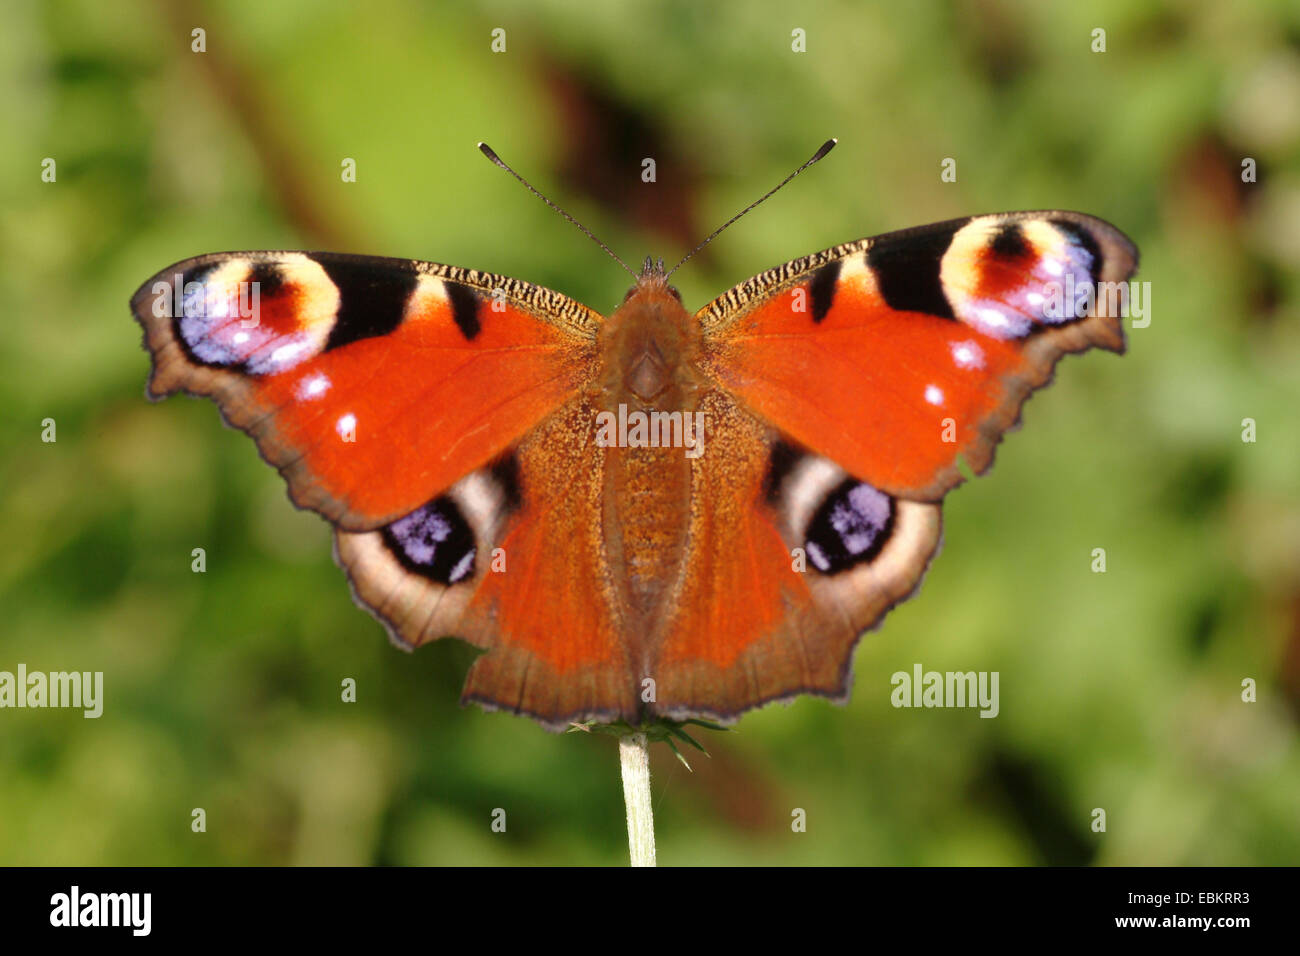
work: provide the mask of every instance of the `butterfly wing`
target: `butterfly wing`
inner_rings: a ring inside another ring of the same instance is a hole
[[[209,255],[177,263],[143,285],[131,302],[155,361],[148,392],[155,399],[180,390],[215,398],[228,422],[252,435],[265,459],[282,471],[295,504],[316,510],[340,526],[356,530],[377,527],[403,515],[501,453],[565,401],[589,377],[597,315],[557,293],[496,275],[406,260],[319,253],[259,252]]]
[[[859,636],[915,590],[940,543],[940,498],[961,480],[959,455],[979,474],[991,465],[994,448],[1032,390],[1047,383],[1060,356],[1095,346],[1122,352],[1124,340],[1112,287],[1133,275],[1138,255],[1131,242],[1106,222],[1072,212],[997,214],[941,223],[836,247],[764,272],[726,293],[697,314],[704,332],[703,367],[720,391],[710,398],[709,449],[694,465],[690,570],[656,650],[657,714],[677,718],[704,715],[726,720],[755,705],[808,691],[841,700],[848,692],[853,648]],[[1092,309],[1083,299],[1093,289]]]
[[[598,587],[602,569],[598,539],[600,452],[587,439],[592,420],[583,391],[593,376],[599,316],[558,293],[493,274],[406,260],[319,253],[257,252],[207,255],[178,263],[144,284],[131,302],[154,362],[149,391],[155,399],[180,390],[216,399],[226,421],[253,436],[263,457],[283,473],[294,503],[322,514],[337,526],[335,551],[359,601],[384,623],[395,643],[409,648],[443,636],[457,635],[488,651],[472,666],[465,697],[536,716],[547,724],[635,711],[625,649]]]
[[[915,590],[940,541],[939,505],[896,499],[855,480],[827,459],[793,447],[725,392],[715,390],[702,402],[708,435],[704,453],[692,463],[690,523],[682,575],[652,653],[657,695],[650,712],[675,720],[701,716],[730,723],[744,710],[806,692],[843,700],[848,691],[852,652],[860,635]]]
[[[720,384],[797,443],[815,450],[879,489],[910,499],[936,501],[960,481],[959,455],[980,475],[991,465],[995,446],[1032,390],[1047,383],[1060,356],[1097,346],[1118,352],[1125,348],[1116,297],[1136,268],[1137,250],[1118,230],[1101,220],[1067,211],[991,215],[939,223],[839,246],[765,272],[718,298],[698,314],[707,335],[707,366]],[[1089,314],[1079,315],[1086,289],[1102,290]]]
[[[551,729],[563,729],[570,721],[634,719],[638,707],[631,663],[634,653],[617,611],[604,550],[602,511],[607,450],[596,446],[593,431],[596,412],[582,395],[556,411],[492,466],[470,474],[442,495],[388,526],[370,532],[337,532],[335,553],[348,573],[358,600],[382,618],[395,642],[411,648],[451,633],[489,651],[471,666],[462,700],[533,717]]]

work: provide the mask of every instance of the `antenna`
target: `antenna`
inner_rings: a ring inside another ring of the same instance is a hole
[[[837,139],[831,138],[820,147],[815,154],[790,174],[779,184],[759,199],[739,212],[717,229],[692,250],[668,272],[666,277],[670,276],[688,260],[732,224],[772,196],[799,174],[826,156],[837,144]]]
[[[639,281],[639,276],[629,268],[625,262],[619,257],[603,242],[596,237],[583,225],[568,213],[540,192],[502,160],[486,143],[480,142],[477,147],[491,162],[508,172],[531,192],[546,203],[550,207],[579,229],[625,269],[634,279]]]

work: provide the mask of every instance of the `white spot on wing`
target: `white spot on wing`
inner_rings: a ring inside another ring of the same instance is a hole
[[[984,353],[978,344],[971,339],[959,342],[953,343],[951,347],[953,359],[957,367],[964,369],[981,369],[984,364]]]
[[[450,572],[448,579],[450,584],[456,583],[463,579],[469,572],[474,560],[475,555],[475,551],[471,549],[460,559]]]
[[[274,369],[293,364],[295,359],[305,350],[309,347],[309,343],[300,340],[275,348],[270,355],[270,364]]]
[[[828,571],[830,567],[830,562],[820,547],[814,541],[808,541],[806,545],[808,557],[818,569],[824,572]]]
[[[934,385],[928,385],[925,390],[925,400],[932,405],[942,405],[944,401],[944,396],[942,390]]]
[[[325,393],[330,388],[331,382],[325,375],[319,373],[302,380],[299,384],[296,394],[300,400],[308,400],[316,398]]]
[[[971,303],[964,311],[964,316],[969,323],[985,334],[1001,339],[1008,339],[1023,335],[1030,329],[1031,321],[1029,317],[999,303],[995,304],[986,299]]]
[[[351,413],[347,413],[339,418],[336,424],[336,429],[341,437],[348,441],[350,435],[355,435],[357,420],[355,415]]]
[[[978,313],[980,320],[991,328],[996,329],[1005,328],[1009,323],[1007,316],[999,310],[991,308],[979,309]]]

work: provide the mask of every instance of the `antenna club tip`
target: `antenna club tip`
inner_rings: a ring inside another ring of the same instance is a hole
[[[500,166],[502,163],[500,159],[493,149],[484,142],[478,142],[477,147],[481,153],[494,163]]]
[[[823,158],[838,144],[838,138],[829,138],[818,150],[810,162],[815,162]]]

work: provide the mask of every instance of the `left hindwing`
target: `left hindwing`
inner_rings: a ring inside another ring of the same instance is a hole
[[[1137,250],[1122,233],[1101,220],[1074,212],[1049,211],[990,215],[933,224],[839,246],[771,269],[728,291],[698,313],[705,337],[705,364],[718,382],[751,410],[799,444],[835,462],[853,476],[896,496],[935,502],[962,480],[957,458],[962,455],[976,474],[988,469],[1001,434],[1014,423],[1028,394],[1048,381],[1060,356],[1097,346],[1119,352],[1125,347],[1117,303],[1137,265]]]

